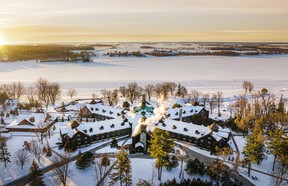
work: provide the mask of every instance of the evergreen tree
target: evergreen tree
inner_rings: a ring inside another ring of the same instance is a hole
[[[264,148],[264,140],[261,128],[261,124],[263,124],[265,118],[261,117],[260,118],[256,120],[254,130],[253,128],[253,133],[249,134],[247,137],[247,143],[243,150],[244,158],[244,165],[246,165],[248,169],[248,175],[250,178],[251,164],[251,163],[255,163],[259,164],[265,159]]]
[[[12,162],[10,161],[10,157],[11,155],[9,151],[8,153],[7,143],[7,139],[4,137],[0,137],[0,161],[3,162],[4,162],[5,167],[7,167],[7,163]]]
[[[205,167],[203,162],[200,162],[198,158],[196,158],[193,160],[194,159],[189,159],[187,162],[185,169],[186,173],[190,175],[198,174],[203,175],[205,171]]]
[[[131,171],[132,173],[131,165],[131,161],[128,157],[128,154],[122,149],[119,154],[116,155],[117,158],[117,162],[115,166],[114,167],[114,172],[110,177],[111,180],[110,185],[114,185],[116,182],[120,181],[120,186],[123,184],[126,186],[128,186],[132,185],[132,178]]]
[[[5,122],[3,118],[2,116],[1,119],[0,124],[3,124],[4,126]]]
[[[33,186],[41,186],[45,185],[42,180],[42,174],[40,170],[39,171],[39,167],[35,161],[33,161],[31,167],[30,166],[29,179],[28,177],[30,184],[28,185]]]
[[[110,147],[113,148],[118,148],[118,144],[117,139],[113,138],[110,144]]]
[[[175,145],[173,140],[170,136],[169,132],[167,131],[162,130],[158,128],[157,128],[153,131],[152,136],[150,141],[149,141],[151,145],[150,146],[148,149],[148,152],[150,152],[150,156],[156,159],[156,166],[158,170],[158,178],[161,182],[162,171],[162,168],[165,167],[169,166],[170,163],[168,154],[172,152],[173,150],[174,145]]]
[[[76,161],[76,165],[78,169],[82,170],[88,167],[92,164],[93,160],[93,154],[91,152],[87,152],[83,154],[79,154]]]
[[[285,103],[283,99],[283,95],[282,93],[279,101],[278,106],[277,112],[278,111],[280,113],[284,114],[285,112]]]
[[[280,170],[280,176],[284,175],[288,170],[288,159],[287,161],[288,153],[288,138],[283,137],[284,135],[284,131],[282,130],[277,129],[273,131],[271,131],[269,132],[270,136],[270,140],[268,144],[268,148],[274,156],[273,168],[271,169],[274,171],[276,160],[279,162]],[[282,181],[281,179],[280,182]]]
[[[173,156],[169,157],[169,165],[167,166],[167,170],[170,171],[174,168],[178,167],[179,165],[178,159],[177,159],[175,155],[171,155]]]

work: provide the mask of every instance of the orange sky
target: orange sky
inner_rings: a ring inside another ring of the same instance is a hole
[[[40,43],[63,42],[89,42],[152,41],[246,41],[263,42],[267,41],[284,42],[288,42],[288,0],[282,0],[179,0],[147,0],[143,1],[133,0],[51,0],[11,0],[7,1],[0,1],[0,45],[2,37],[6,43]]]

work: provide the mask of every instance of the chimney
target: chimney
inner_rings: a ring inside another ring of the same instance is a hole
[[[179,121],[182,121],[182,108],[180,108],[179,111]]]
[[[143,94],[142,97],[142,101],[145,102],[146,100],[146,94]]]

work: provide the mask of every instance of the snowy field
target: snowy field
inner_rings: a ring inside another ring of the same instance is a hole
[[[205,92],[211,92],[222,91],[225,96],[232,96],[242,93],[242,84],[243,80],[248,80],[254,83],[256,89],[266,88],[276,94],[284,94],[284,98],[288,96],[288,75],[287,71],[288,67],[288,55],[281,56],[266,56],[244,57],[228,57],[206,56],[172,57],[111,57],[103,56],[94,58],[92,63],[62,63],[58,62],[44,63],[37,63],[34,61],[6,63],[0,63],[0,83],[20,81],[28,85],[33,83],[40,77],[46,78],[51,81],[60,82],[63,89],[63,97],[65,97],[65,90],[69,88],[75,88],[78,93],[78,97],[90,97],[92,93],[96,93],[102,89],[112,89],[117,88],[122,85],[127,85],[130,81],[135,81],[141,85],[166,81],[179,82],[184,85],[189,89],[196,89]]]

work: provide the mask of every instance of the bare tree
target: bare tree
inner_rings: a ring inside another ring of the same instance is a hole
[[[254,84],[253,83],[249,81],[248,88],[249,93],[251,93],[254,89]]]
[[[161,96],[162,89],[162,85],[159,83],[154,86],[154,91],[156,95],[157,98],[159,99]]]
[[[27,150],[24,149],[16,151],[15,156],[16,164],[20,166],[21,166],[22,171],[24,166],[24,165],[29,162],[29,156]]]
[[[36,81],[35,85],[37,92],[37,96],[39,101],[44,103],[48,104],[49,99],[48,94],[48,84],[49,84],[48,80],[41,78],[40,78]]]
[[[108,177],[104,178],[104,177],[108,172],[110,168],[113,165],[110,165],[110,160],[108,155],[106,154],[104,154],[102,158],[103,159],[98,159],[95,163],[95,178],[98,185],[100,182],[100,180],[102,180],[100,185],[104,186],[106,182]]]
[[[243,81],[243,82],[242,86],[245,91],[246,94],[248,90],[248,87],[249,81]]]
[[[60,84],[56,83],[50,83],[48,86],[48,100],[54,105],[56,101],[60,99],[61,95],[61,91]]]
[[[117,105],[119,101],[118,90],[119,89],[114,89],[114,91],[112,93],[112,102],[115,104],[113,105]]]
[[[25,93],[25,89],[24,85],[20,82],[18,82],[16,83],[16,87],[15,94],[17,99],[21,99],[19,98]]]
[[[183,146],[185,147],[183,147],[184,153],[181,153],[180,150],[177,149],[176,152],[176,157],[180,162],[180,169],[179,178],[184,177],[183,167],[183,163],[186,158],[186,154],[185,151],[187,151],[187,147]]]
[[[126,97],[127,93],[127,88],[124,86],[120,86],[119,89],[120,94],[121,93],[123,97]]]
[[[203,105],[206,106],[206,103],[209,99],[209,95],[207,92],[206,94],[202,94],[202,97]]]
[[[210,110],[211,115],[212,113],[212,112],[216,104],[217,96],[218,95],[214,94],[209,98],[208,103],[209,101]]]
[[[201,92],[194,89],[191,91],[191,95],[193,99],[193,101],[198,102],[199,101],[199,97],[200,97],[202,93]]]
[[[113,106],[112,93],[112,92],[105,89],[104,89],[102,90],[101,91],[101,92],[104,98],[107,102],[109,105],[109,106]]]
[[[34,154],[35,158],[39,161],[37,162],[40,162],[40,160],[42,153],[42,148],[40,143],[38,143],[40,142],[36,140],[32,140],[29,145],[30,146],[29,149],[30,153]]]
[[[168,82],[168,88],[171,95],[172,97],[174,92],[175,92],[177,85],[173,82]]]
[[[220,108],[220,107],[223,102],[223,93],[218,91],[216,94],[216,102],[218,110],[218,115],[221,115]]]
[[[151,177],[151,185],[154,185],[154,181],[156,177],[156,173],[157,169],[156,171],[156,166],[154,162],[150,163],[152,164],[152,168]]]
[[[145,86],[145,92],[147,93],[149,101],[151,100],[151,97],[153,93],[154,87],[154,85],[150,84],[149,84]]]
[[[11,84],[9,84],[7,85],[10,93],[11,97],[16,98],[16,93],[17,89],[16,91],[17,87],[17,83],[15,82]]]
[[[169,82],[165,82],[163,83],[162,84],[162,95],[165,101],[167,99],[170,89],[170,83]]]
[[[67,94],[72,100],[73,98],[73,97],[77,95],[77,93],[75,89],[74,88],[69,88],[71,89],[68,89]]]
[[[245,94],[241,94],[243,95],[239,95],[239,99],[238,97],[236,101],[233,105],[234,111],[236,116],[237,115],[238,115],[242,117],[245,117],[247,112],[246,113],[247,109],[248,101]]]
[[[68,176],[72,176],[72,170],[69,169],[69,166],[70,154],[65,154],[65,155],[61,157],[57,156],[54,156],[53,160],[52,160],[56,167],[57,167],[53,172],[54,176],[56,177],[57,181],[63,184],[63,186],[66,186]]]
[[[30,86],[26,88],[26,96],[28,100],[28,101],[30,104],[34,104],[36,101],[36,90],[34,86]]]
[[[127,91],[127,95],[131,103],[133,104],[134,100],[135,101],[138,94],[138,84],[135,82],[131,82],[133,83],[129,83],[128,86]]]
[[[259,94],[260,98],[260,104],[262,109],[262,113],[266,116],[267,116],[273,112],[274,110],[275,112],[275,95],[271,93],[261,93]]]
[[[245,91],[246,94],[249,90],[249,93],[251,93],[251,92],[254,88],[254,86],[252,82],[248,81],[243,81],[243,82],[242,86]]]
[[[140,86],[138,86],[137,89],[136,93],[137,92],[136,98],[137,97],[139,100],[143,94],[144,90],[144,88]]]

